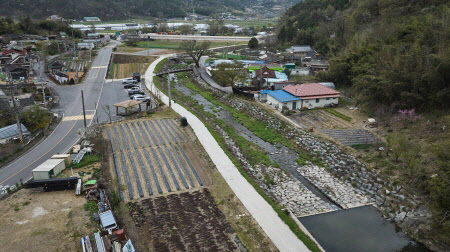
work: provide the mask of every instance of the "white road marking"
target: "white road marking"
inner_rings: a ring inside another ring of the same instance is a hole
[[[83,115],[78,115],[80,116],[71,116],[65,117],[61,120],[64,121],[69,121],[80,120],[84,120],[84,119]],[[92,119],[94,115],[92,114],[88,115],[86,115],[86,119]]]

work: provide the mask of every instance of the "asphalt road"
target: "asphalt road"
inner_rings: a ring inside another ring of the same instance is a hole
[[[207,74],[206,69],[206,59],[209,57],[205,56],[202,56],[200,59],[199,63],[200,65],[200,70],[201,78],[210,85],[215,88],[227,93],[231,93],[233,92],[231,87],[223,87],[216,83],[212,78],[212,77]]]
[[[162,40],[187,40],[208,41],[217,41],[238,42],[248,42],[252,37],[230,36],[216,36],[194,35],[168,35],[152,33],[148,33],[146,34],[142,34],[141,37],[147,37],[149,36],[153,39]],[[258,40],[266,36],[255,36]]]
[[[13,185],[21,180],[26,181],[32,177],[32,170],[55,154],[67,152],[79,139],[78,131],[84,128],[83,118],[82,113],[81,90],[83,90],[87,120],[87,125],[91,124],[91,118],[93,118],[96,110],[96,106],[99,102],[104,86],[108,63],[111,55],[112,48],[118,43],[114,42],[99,50],[98,54],[93,63],[83,83],[72,86],[57,86],[56,91],[60,97],[60,104],[58,110],[64,114],[63,119],[52,133],[44,140],[22,156],[0,170],[0,185]]]

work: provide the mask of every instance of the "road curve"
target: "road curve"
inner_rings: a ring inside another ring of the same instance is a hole
[[[60,87],[58,92],[65,92],[67,100],[62,99],[60,103],[61,108],[64,115],[63,119],[47,138],[17,159],[6,166],[0,169],[0,186],[13,185],[20,182],[20,180],[26,181],[32,177],[32,170],[55,154],[64,153],[68,151],[79,139],[78,131],[84,128],[84,124],[82,115],[81,90],[83,90],[87,118],[93,118],[99,98],[103,89],[107,68],[112,51],[112,49],[117,43],[113,42],[98,51],[98,54],[93,63],[82,84]],[[92,120],[88,119],[87,124],[89,125]]]

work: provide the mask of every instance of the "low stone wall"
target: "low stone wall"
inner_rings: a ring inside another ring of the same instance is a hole
[[[367,203],[374,202],[376,207],[381,211],[386,219],[394,221],[399,226],[406,232],[417,238],[417,234],[430,228],[431,222],[431,214],[426,206],[423,205],[421,198],[414,195],[408,195],[406,191],[401,187],[395,185],[382,177],[378,172],[368,169],[367,165],[359,161],[353,156],[346,153],[340,146],[336,144],[312,135],[309,133],[289,126],[279,118],[269,113],[255,104],[244,102],[237,99],[232,99],[228,98],[222,100],[236,109],[245,111],[251,116],[266,123],[272,128],[288,139],[295,139],[297,146],[311,153],[316,154],[324,162],[330,173],[341,180],[351,185],[360,192],[367,195]],[[342,204],[350,206],[354,204],[351,200]],[[314,184],[318,187],[317,180]],[[336,189],[336,193],[341,189]]]
[[[322,174],[331,174],[339,181],[346,183],[345,189],[340,186],[332,193],[344,193],[348,199],[341,202],[343,206],[362,205],[366,203],[373,203],[383,214],[386,219],[393,221],[407,233],[419,240],[419,234],[431,229],[431,213],[423,203],[421,198],[415,195],[409,195],[406,190],[383,178],[381,174],[368,168],[366,164],[357,160],[354,156],[347,154],[343,148],[337,144],[320,138],[302,130],[295,128],[289,124],[255,104],[230,97],[213,88],[199,80],[198,81],[201,85],[216,93],[222,94],[223,98],[221,101],[236,109],[247,113],[252,117],[264,122],[271,128],[278,132],[288,139],[295,140],[297,146],[313,154],[315,154],[322,160],[326,167],[322,168]],[[313,178],[309,176],[311,181],[325,193],[332,199],[337,197],[337,195],[333,196],[326,188],[320,188],[320,183],[317,181],[313,182]],[[283,200],[283,196],[291,195],[289,192],[284,194],[271,191],[272,195]],[[289,183],[289,179],[280,177],[280,180]],[[263,184],[261,185],[266,191],[270,188]],[[294,189],[292,185],[290,189],[297,192],[302,189]],[[301,172],[302,175],[308,178],[308,173]],[[281,185],[280,188],[290,188],[286,185]],[[355,192],[347,186],[350,185],[356,190]],[[243,154],[234,154],[239,157]],[[360,197],[365,194],[363,198]],[[296,202],[294,198],[292,201]]]

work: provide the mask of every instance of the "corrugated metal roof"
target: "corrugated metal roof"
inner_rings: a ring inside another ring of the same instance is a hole
[[[275,91],[268,90],[267,93],[267,94],[271,96],[275,99],[281,102],[297,101],[301,99],[283,90],[279,90]]]
[[[0,139],[6,139],[14,137],[19,135],[17,124],[12,124],[14,125],[10,125],[3,128],[0,128]],[[29,134],[29,132],[26,127],[22,124],[21,125],[22,133],[25,134]]]
[[[51,170],[61,163],[66,161],[63,159],[49,159],[31,171],[45,171],[47,172]]]
[[[102,227],[106,230],[107,229],[115,228],[117,225],[115,219],[111,210],[100,213],[100,218]]]
[[[289,52],[295,51],[293,52],[308,52],[312,50],[312,48],[310,46],[306,45],[304,46],[292,46],[289,48],[285,50]]]
[[[105,248],[104,244],[99,232],[95,233],[94,232],[95,241],[97,249],[98,252],[104,252],[106,251]]]

